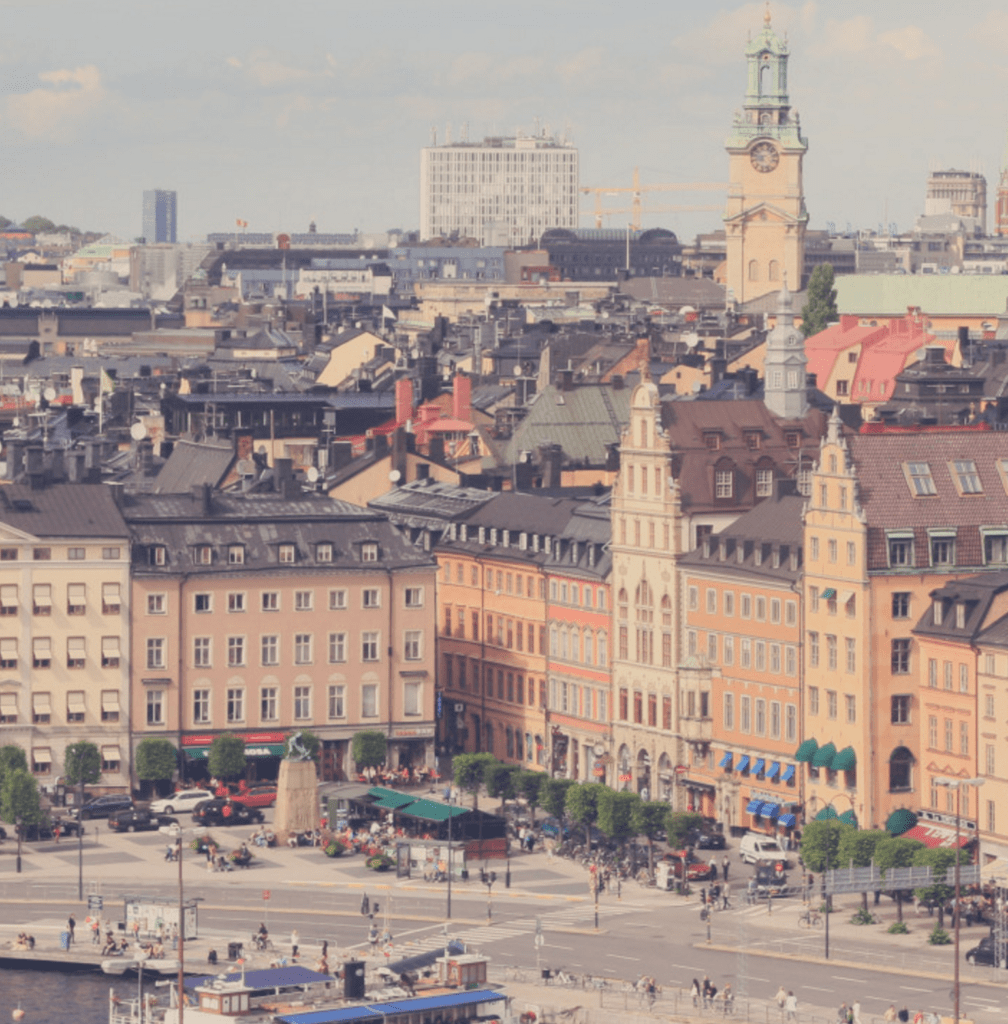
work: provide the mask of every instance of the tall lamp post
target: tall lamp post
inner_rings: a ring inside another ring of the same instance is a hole
[[[954,1024],[959,1024],[960,1018],[960,855],[961,829],[961,813],[960,800],[963,787],[978,787],[984,784],[984,778],[953,779],[948,777],[936,777],[933,782],[937,785],[956,790],[955,816],[956,826],[955,860],[954,864],[955,878],[954,937],[954,985],[953,989],[954,1011]]]

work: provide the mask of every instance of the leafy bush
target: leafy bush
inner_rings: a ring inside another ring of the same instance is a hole
[[[198,853],[206,853],[210,846],[217,846],[216,842],[210,834],[206,834],[202,836],[194,837],[190,843],[189,846],[192,851]]]
[[[366,862],[366,867],[371,870],[376,871],[387,871],[394,863],[391,858],[383,854],[378,854],[369,858]]]
[[[851,919],[851,923],[855,925],[868,925],[877,923],[875,917],[868,911],[860,907]]]
[[[929,934],[928,939],[929,944],[934,945],[946,945],[951,943],[952,939],[948,932],[937,923]]]
[[[909,930],[904,922],[898,921],[891,924],[887,930],[888,934],[908,934]]]
[[[334,839],[329,842],[324,848],[324,852],[326,856],[333,858],[341,856],[346,852],[346,848],[344,844]]]

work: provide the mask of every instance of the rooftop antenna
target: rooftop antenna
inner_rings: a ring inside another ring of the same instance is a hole
[[[436,125],[431,125],[430,132],[431,144],[432,148],[437,146],[437,129]]]

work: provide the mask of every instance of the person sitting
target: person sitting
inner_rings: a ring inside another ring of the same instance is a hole
[[[125,936],[123,936],[120,941],[119,946],[119,951],[121,955],[125,955],[128,950],[128,942]]]
[[[210,949],[207,956],[207,960],[208,964],[216,965],[218,961],[217,951],[214,949]]]

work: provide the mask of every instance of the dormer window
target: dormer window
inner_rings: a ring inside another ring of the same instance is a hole
[[[361,562],[378,562],[378,544],[374,542],[367,542],[361,545]]]
[[[725,500],[729,500],[733,498],[733,471],[730,469],[719,469],[715,471],[715,498]]]
[[[478,528],[478,543],[482,545],[486,543],[486,529],[483,525]]]
[[[490,533],[490,546],[496,546],[497,544],[498,532],[496,528],[491,528]]]
[[[990,564],[1005,564],[1008,560],[1008,534],[985,534],[984,542],[985,563]]]
[[[289,543],[279,544],[278,551],[278,559],[280,563],[287,564],[293,564],[295,560],[295,548],[294,544]]]
[[[943,619],[943,601],[939,598],[933,600],[933,623],[936,627],[942,625]]]
[[[964,602],[957,602],[955,607],[956,615],[956,629],[965,629],[966,610]]]
[[[333,547],[331,543],[327,542],[316,544],[316,561],[319,563],[331,563],[333,560]]]
[[[196,547],[194,560],[197,565],[210,565],[212,562],[212,554],[213,550],[210,545],[200,545]]]
[[[932,534],[930,538],[931,565],[936,567],[941,566],[953,566],[955,562],[955,532]]]
[[[983,494],[983,487],[977,471],[976,465],[973,460],[955,460],[951,465],[953,476],[957,484],[960,494]]]
[[[799,448],[800,438],[799,432],[794,431],[790,431],[785,433],[785,439],[787,447],[794,449]]]
[[[245,562],[245,550],[243,545],[230,545],[228,549],[228,563],[231,565],[243,565]]]
[[[925,462],[910,462],[905,464],[905,469],[912,493],[915,497],[936,495],[936,488],[929,464]]]
[[[721,434],[714,432],[708,432],[703,435],[705,444],[708,450],[715,451],[720,450],[721,446]]]
[[[760,432],[756,431],[748,431],[745,435],[746,444],[748,449],[752,451],[760,450],[762,442],[762,436]]]
[[[159,545],[154,545],[149,550],[150,564],[157,566],[165,566],[167,563],[167,558],[166,547]]]

